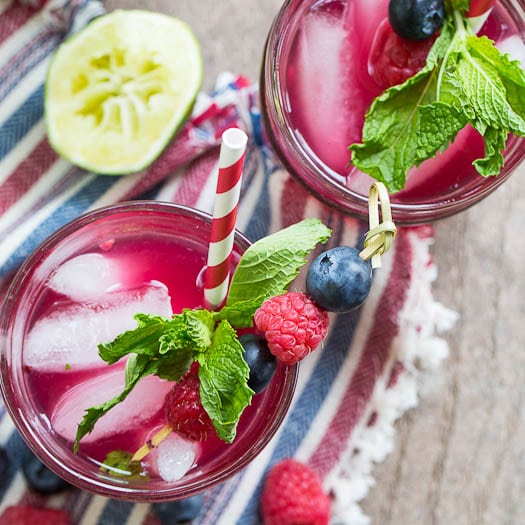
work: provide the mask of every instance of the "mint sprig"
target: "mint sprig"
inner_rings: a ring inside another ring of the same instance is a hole
[[[509,133],[525,137],[525,74],[519,62],[500,52],[488,37],[475,35],[466,22],[463,14],[469,5],[463,0],[452,0],[447,3],[447,15],[440,34],[430,51],[425,67],[403,83],[388,89],[374,100],[366,115],[362,135],[362,143],[350,144],[351,161],[357,168],[385,184],[392,193],[404,187],[408,170],[447,148],[462,128],[469,124],[481,134],[485,144],[485,156],[474,161],[474,167],[483,177],[497,175],[505,163],[502,155]]]
[[[332,232],[318,219],[311,218],[302,221],[261,239],[253,244],[243,255],[233,275],[225,307],[218,315],[221,319],[233,317],[232,324],[237,328],[241,328],[251,326],[254,312],[264,300],[270,297],[284,293],[306,262],[307,256],[315,247],[319,243],[325,243]]]
[[[254,312],[266,298],[284,292],[306,262],[308,254],[319,243],[325,243],[331,234],[330,230],[317,219],[307,219],[260,240],[249,247],[242,257],[233,276],[225,306],[222,310],[213,312],[203,309],[187,309],[169,318],[138,313],[135,317],[138,326],[119,335],[112,342],[99,344],[99,356],[110,365],[126,357],[125,386],[120,394],[102,404],[87,409],[77,429],[74,450],[78,451],[80,440],[93,429],[97,421],[110,410],[124,400],[142,378],[152,374],[170,381],[179,381],[196,360],[199,364],[200,395],[202,404],[212,421],[218,436],[228,444],[234,440],[239,419],[243,411],[250,403],[254,393],[248,386],[249,368],[243,357],[243,348],[234,329],[252,326]]]
[[[220,321],[213,335],[213,340],[207,351],[197,355],[197,360],[199,364],[200,396],[202,404],[212,421],[218,437],[230,444],[235,438],[237,422],[245,407],[249,405],[254,392],[247,385],[250,370],[243,357],[243,348],[237,337],[236,332],[227,321]]]

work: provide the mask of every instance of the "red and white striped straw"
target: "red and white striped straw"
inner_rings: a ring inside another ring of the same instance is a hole
[[[226,297],[229,284],[229,263],[234,241],[234,235],[242,177],[243,167],[248,136],[243,131],[237,128],[229,128],[223,133],[220,151],[218,175],[208,255],[207,266],[204,277],[204,290],[205,298],[208,308],[214,309],[221,305]]]

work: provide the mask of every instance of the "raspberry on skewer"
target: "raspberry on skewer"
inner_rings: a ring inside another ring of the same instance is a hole
[[[171,391],[165,397],[165,407],[168,423],[163,427],[133,455],[132,461],[140,461],[153,449],[157,447],[172,432],[176,432],[185,438],[194,441],[205,441],[210,434],[215,432],[212,421],[204,409],[200,400],[198,370],[198,363],[193,363],[189,370],[180,381],[176,383]]]
[[[293,364],[302,359],[318,346],[327,333],[328,323],[328,316],[326,311],[315,304],[310,297],[303,293],[297,292],[287,292],[287,293],[267,299],[255,313],[254,320],[256,327],[264,334],[271,352],[281,361],[288,365]]]

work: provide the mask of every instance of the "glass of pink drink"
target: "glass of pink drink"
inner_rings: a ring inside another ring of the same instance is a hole
[[[386,88],[374,81],[373,64],[370,58],[378,28],[388,16],[388,0],[286,0],[275,19],[267,40],[260,82],[262,113],[268,135],[277,153],[287,169],[315,195],[325,202],[343,212],[362,218],[368,217],[368,192],[372,179],[350,164],[349,144],[360,142],[365,113],[374,99]],[[473,160],[483,156],[483,140],[470,126],[461,131],[448,149],[409,171],[405,188],[391,196],[393,217],[400,224],[428,222],[459,212],[484,198],[506,180],[524,158],[525,139],[510,135],[506,146],[504,168],[498,176],[483,178],[472,165]],[[521,0],[501,0],[496,3],[478,34],[483,34],[494,40],[497,46],[525,64],[525,2]]]
[[[215,435],[200,443],[184,441],[173,433],[145,458],[147,478],[131,479],[100,468],[108,452],[115,450],[135,451],[165,425],[164,397],[173,384],[152,375],[142,379],[126,401],[110,410],[82,440],[77,455],[72,451],[75,433],[85,409],[111,398],[123,389],[124,363],[108,365],[98,357],[97,345],[137,326],[132,316],[140,312],[167,317],[184,309],[204,306],[201,273],[206,263],[211,222],[207,214],[181,206],[159,202],[139,201],[119,204],[91,212],[68,224],[43,243],[25,262],[10,287],[1,317],[1,385],[7,408],[17,428],[34,453],[50,468],[73,485],[106,496],[137,501],[158,501],[188,497],[224,480],[240,470],[257,455],[273,435],[287,412],[294,391],[297,367],[279,365],[271,382],[264,391],[256,395],[241,416],[234,443],[227,445]],[[232,272],[250,242],[237,232],[231,260]]]

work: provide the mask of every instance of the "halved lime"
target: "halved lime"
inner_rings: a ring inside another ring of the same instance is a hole
[[[97,18],[59,46],[51,62],[45,85],[45,117],[49,142],[58,154],[79,166],[95,173],[110,174],[124,174],[139,171],[154,162],[189,115],[202,81],[202,57],[199,44],[190,27],[181,20],[164,14],[142,10],[118,10]]]

